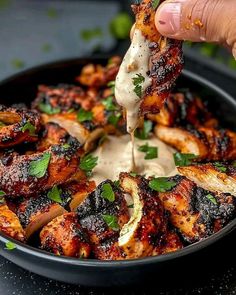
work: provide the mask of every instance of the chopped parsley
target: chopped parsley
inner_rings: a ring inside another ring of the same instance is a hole
[[[151,121],[144,121],[144,124],[142,129],[137,129],[135,132],[135,137],[140,139],[143,140],[144,140],[148,139],[150,133],[152,129],[152,125],[153,126]]]
[[[57,114],[61,112],[61,109],[58,107],[53,108],[50,104],[46,104],[41,102],[38,106],[40,111],[47,114],[52,115]]]
[[[115,113],[111,114],[108,118],[108,123],[109,123],[116,127],[121,117],[121,114],[119,113]]]
[[[105,183],[104,185],[103,183],[101,196],[105,199],[106,199],[111,202],[114,202],[115,200],[115,194],[113,190],[111,185],[109,183]]]
[[[5,249],[10,251],[16,249],[16,246],[13,242],[9,241],[5,243]]]
[[[98,157],[94,157],[93,155],[89,154],[85,156],[81,159],[80,164],[79,166],[81,170],[85,171],[87,175],[90,175],[92,171],[97,165]]]
[[[29,131],[29,135],[32,136],[36,136],[35,132],[36,130],[35,126],[33,125],[28,121],[27,121],[21,129],[22,132]]]
[[[137,175],[137,173],[133,172],[128,173],[131,175],[129,176],[136,177]]]
[[[235,161],[231,164],[235,169],[236,167],[236,161]]]
[[[158,148],[156,147],[149,146],[149,144],[147,143],[144,145],[139,147],[138,149],[139,151],[144,153],[146,154],[144,159],[147,160],[154,159],[158,157]]]
[[[3,191],[0,191],[0,204],[4,204],[5,202],[5,198],[3,197],[7,194]]]
[[[207,197],[206,198],[212,202],[213,204],[217,205],[217,201],[213,195],[209,194],[205,196]]]
[[[159,177],[161,178],[156,178],[152,179],[149,183],[149,187],[154,190],[158,192],[165,192],[171,190],[176,184],[176,182],[172,181],[165,177]]]
[[[226,172],[227,170],[228,169],[219,162],[215,162],[213,165],[221,172]]]
[[[111,81],[110,82],[109,81],[107,85],[111,90],[113,95],[115,92],[115,81]]]
[[[177,152],[173,155],[176,167],[177,166],[187,166],[192,164],[192,160],[196,159],[197,157],[196,155],[192,154],[185,154]]]
[[[103,34],[102,30],[100,29],[102,28],[96,28],[92,29],[87,29],[81,30],[80,35],[81,39],[86,42],[90,42],[92,40],[96,38],[102,38]]]
[[[136,74],[136,75],[133,79],[132,77],[133,83],[134,87],[135,86],[133,90],[138,97],[141,98],[142,96],[142,90],[143,92],[142,84],[145,80],[145,78],[141,75],[143,74]]]
[[[133,207],[134,209],[134,204],[130,204],[129,206],[128,204],[128,208],[132,209]]]
[[[121,40],[123,40],[129,37],[130,32],[133,22],[132,18],[131,17],[128,13],[124,12],[121,12],[114,17],[110,23],[110,32],[114,38]]]
[[[63,202],[61,198],[62,191],[60,188],[59,190],[57,186],[53,186],[53,188],[47,193],[47,197],[53,201],[54,201],[61,204]]]
[[[64,143],[62,147],[65,149],[69,149],[71,146],[67,143],[65,143],[65,145]]]
[[[77,114],[77,120],[81,123],[87,121],[91,121],[93,118],[93,113],[91,111],[87,111],[81,108]]]
[[[0,128],[1,128],[5,126],[6,126],[6,124],[0,121]]]
[[[41,178],[45,175],[50,161],[51,155],[50,153],[44,153],[42,157],[37,160],[30,162],[29,167],[29,175],[32,176],[39,178]]]
[[[56,9],[54,8],[49,8],[47,11],[47,16],[52,19],[54,19],[58,17],[58,13]]]
[[[102,99],[102,104],[104,105],[106,110],[109,111],[113,111],[117,110],[117,106],[113,103],[113,98],[114,97],[110,96],[109,97],[103,100]]]
[[[0,197],[3,197],[7,194],[5,192],[1,190],[0,193]]]
[[[152,0],[152,7],[155,11],[156,10],[160,2],[160,0]]]
[[[52,45],[48,43],[46,43],[42,45],[41,50],[46,53],[51,51],[52,49]]]
[[[119,226],[118,224],[117,217],[113,215],[102,215],[103,219],[106,223],[108,227],[115,231],[119,230]]]
[[[25,67],[25,62],[23,60],[16,58],[12,60],[11,61],[12,67],[14,67],[16,69],[21,69]]]
[[[116,181],[113,181],[114,186],[118,188],[120,184],[120,181],[118,180],[114,180]]]

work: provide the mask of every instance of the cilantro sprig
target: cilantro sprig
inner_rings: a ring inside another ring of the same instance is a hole
[[[186,166],[191,165],[193,160],[197,158],[197,156],[193,154],[186,154],[177,152],[173,155],[175,163],[175,165],[180,167],[182,166]]]
[[[53,186],[53,187],[49,192],[48,190],[47,197],[53,201],[54,201],[60,204],[64,202],[62,200],[61,198],[62,190],[57,187],[58,186]]]
[[[89,154],[85,156],[81,159],[80,164],[79,166],[81,170],[85,171],[88,176],[90,176],[90,173],[91,175],[93,169],[97,166],[98,157],[93,156],[92,154]]]
[[[158,149],[157,147],[149,146],[149,145],[147,142],[146,144],[139,147],[138,149],[139,151],[144,153],[146,154],[144,159],[147,160],[154,159],[158,157]]]
[[[113,190],[111,185],[109,183],[105,183],[105,185],[104,183],[102,187],[102,191],[101,195],[102,197],[110,202],[114,202],[115,200],[115,194]]]
[[[44,153],[42,157],[37,160],[30,162],[29,167],[29,175],[32,176],[39,178],[42,178],[46,174],[48,166],[50,161],[51,155],[50,153]]]
[[[142,96],[143,89],[142,85],[145,81],[145,78],[141,75],[143,74],[136,74],[136,76],[132,78],[133,82],[134,87],[135,86],[133,90],[138,97],[141,98]]]
[[[87,121],[91,121],[93,118],[93,113],[91,111],[87,111],[81,108],[78,112],[77,115],[77,120],[81,123]]]
[[[102,215],[103,219],[109,228],[110,228],[115,231],[116,231],[120,229],[118,223],[117,217],[113,215]]]
[[[149,187],[154,190],[158,192],[165,192],[171,190],[176,184],[176,182],[172,181],[165,177],[159,177],[161,178],[156,178],[152,179],[149,183]]]
[[[152,122],[148,120],[149,121],[144,121],[144,124],[142,129],[137,129],[135,132],[135,137],[141,139],[141,140],[145,140],[148,139],[150,133],[152,129]]]

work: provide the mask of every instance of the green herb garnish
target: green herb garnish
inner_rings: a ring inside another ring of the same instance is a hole
[[[129,174],[131,175],[129,176],[136,177],[138,174],[134,172],[130,172]]]
[[[236,161],[234,161],[234,162],[230,164],[235,168],[236,168]]]
[[[100,29],[102,28],[95,28],[93,29],[86,29],[81,31],[80,34],[81,39],[85,41],[85,42],[89,42],[94,39],[97,38],[102,38],[103,34],[102,30]]]
[[[145,78],[141,75],[143,74],[136,74],[136,75],[133,79],[132,77],[133,83],[134,87],[135,85],[134,89],[133,89],[137,96],[140,98],[142,97],[142,84],[145,80]]]
[[[114,202],[115,200],[115,194],[113,190],[111,185],[109,183],[105,183],[104,185],[103,183],[101,196],[105,199],[106,199],[111,202]]]
[[[213,195],[209,194],[205,196],[207,197],[206,198],[212,202],[213,204],[217,205],[217,201]]]
[[[0,191],[0,204],[4,204],[5,202],[5,198],[3,197],[7,194],[3,191]]]
[[[111,228],[111,229],[116,231],[119,230],[119,226],[118,224],[117,217],[112,215],[102,215],[103,218],[109,228]]]
[[[159,177],[161,178],[156,178],[152,179],[149,183],[149,187],[154,190],[158,192],[165,192],[171,190],[176,184],[176,182],[172,181],[165,177]]]
[[[58,17],[58,13],[56,9],[54,8],[49,8],[47,11],[47,16],[52,19],[54,19]]]
[[[29,131],[29,135],[32,136],[36,136],[35,132],[36,130],[35,126],[33,126],[28,120],[21,129],[22,132]]]
[[[5,249],[10,251],[16,249],[16,246],[13,242],[9,241],[5,243]]]
[[[12,60],[11,61],[12,66],[16,69],[20,69],[24,68],[25,64],[25,62],[23,60],[16,58]]]
[[[156,10],[160,2],[160,0],[152,0],[152,7],[155,11]]]
[[[138,149],[139,151],[144,153],[146,154],[144,159],[148,160],[157,158],[158,156],[158,148],[156,147],[149,146],[149,144],[147,143],[144,145],[139,147]]]
[[[187,166],[192,164],[192,160],[196,159],[197,157],[196,155],[192,154],[185,154],[177,152],[173,155],[176,167],[177,166]]]
[[[59,190],[57,186],[55,186],[47,193],[47,197],[53,201],[54,201],[61,204],[63,202],[61,198],[62,191],[60,188]]]
[[[44,153],[42,157],[40,159],[30,162],[29,167],[29,175],[32,176],[39,178],[41,178],[45,175],[50,161],[51,155],[50,153]]]
[[[0,191],[0,197],[4,197],[6,194],[4,191]]]
[[[108,118],[108,123],[109,123],[116,127],[121,117],[121,114],[119,113],[115,113],[111,114]]]
[[[137,129],[135,132],[135,137],[141,139],[141,140],[145,140],[148,139],[150,133],[152,129],[152,122],[150,121],[144,121],[143,129]]]
[[[80,169],[84,171],[88,174],[90,174],[92,171],[97,165],[98,157],[94,157],[93,155],[89,154],[85,156],[81,159],[79,167],[80,167]]]
[[[115,92],[115,81],[109,81],[107,85],[111,90],[113,95]]]
[[[130,204],[129,206],[128,204],[128,208],[134,208],[134,204]]]
[[[77,120],[81,123],[87,121],[91,121],[93,118],[93,113],[89,111],[87,111],[81,108],[77,114]]]
[[[5,126],[6,126],[6,124],[0,121],[0,128],[1,128]]]
[[[114,180],[116,181],[113,181],[114,186],[117,188],[120,186],[120,181],[118,180]]]
[[[113,103],[113,98],[114,97],[110,96],[104,100],[102,100],[102,104],[104,105],[106,110],[109,111],[113,111],[117,110],[117,106]]]
[[[48,44],[50,43],[46,43],[42,45],[41,50],[46,53],[51,51],[52,49],[52,45]]]
[[[220,162],[216,162],[212,164],[221,172],[226,172],[227,170],[227,168],[223,166]]]
[[[112,19],[111,23],[110,24],[110,31],[113,37],[117,39],[121,40],[125,39],[129,37],[130,32],[133,22],[132,18],[131,17],[128,13],[123,12],[121,13],[120,13]]]
[[[58,107],[53,108],[50,104],[40,103],[38,106],[40,111],[42,111],[44,113],[51,115],[57,114],[61,112],[61,109]]]
[[[69,149],[71,146],[67,143],[65,143],[65,145],[64,143],[62,147],[65,149]]]

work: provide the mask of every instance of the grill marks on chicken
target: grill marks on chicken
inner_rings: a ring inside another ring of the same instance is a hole
[[[26,196],[46,190],[51,188],[55,185],[63,183],[75,173],[78,167],[79,162],[78,155],[79,146],[77,140],[74,144],[66,148],[62,145],[54,145],[44,152],[30,155],[17,156],[13,157],[10,163],[0,162],[0,187],[6,194],[13,197],[17,197],[22,195]],[[46,155],[50,159],[44,176],[38,176],[30,175],[32,162],[37,165]]]
[[[155,11],[151,0],[142,0],[140,4],[133,5],[133,10],[136,16],[136,21],[135,28],[141,31],[144,37],[148,40],[149,44],[150,53],[149,68],[147,67],[149,71],[148,74],[152,81],[150,86],[146,89],[140,108],[140,114],[154,113],[158,113],[162,107],[166,99],[168,98],[177,78],[182,71],[183,65],[182,41],[172,40],[164,37],[159,34],[155,26]]]
[[[41,248],[57,255],[62,255],[71,257],[84,258],[88,258],[90,254],[91,250],[91,246],[88,237],[81,226],[79,222],[77,214],[73,212],[70,212],[57,217],[47,224],[42,230],[40,234],[41,244]]]
[[[178,167],[178,171],[183,175],[189,179],[195,182],[198,186],[202,187],[207,190],[215,192],[219,192],[229,194],[236,196],[236,168],[232,165],[221,163],[209,163],[205,164],[201,164],[182,167]]]
[[[38,140],[37,135],[40,129],[41,125],[40,116],[37,112],[24,109],[8,108],[0,104],[0,121],[2,125],[0,129],[0,148],[7,148],[15,146],[20,144],[24,142],[34,142]]]
[[[14,212],[10,210],[8,206],[5,204],[1,204],[0,207],[0,232],[1,232],[10,237],[22,242],[25,242],[25,233],[17,216]]]
[[[234,197],[228,194],[215,194],[199,187],[193,182],[182,176],[176,176],[170,179],[176,182],[176,186],[170,191],[158,194],[165,208],[169,213],[171,222],[180,232],[186,241],[192,243],[207,237],[221,229],[235,214],[236,204]]]

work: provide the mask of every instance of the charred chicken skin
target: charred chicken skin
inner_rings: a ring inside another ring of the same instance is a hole
[[[24,109],[8,108],[0,104],[0,120],[1,124],[0,133],[0,148],[8,148],[13,146],[18,145],[24,142],[34,142],[38,139],[37,135],[41,126],[40,116],[37,112]]]
[[[133,9],[136,19],[135,29],[140,30],[142,34],[149,43],[150,54],[149,67],[149,71],[148,75],[151,80],[151,85],[146,89],[140,108],[140,114],[155,113],[159,112],[167,98],[168,98],[176,80],[181,72],[183,67],[182,42],[180,41],[169,39],[164,37],[159,34],[155,26],[155,12],[158,7],[154,7],[153,1],[149,0],[142,0],[140,4],[133,5]]]
[[[50,222],[44,227],[40,233],[41,244],[41,248],[57,255],[62,255],[71,257],[84,258],[88,258],[90,254],[91,250],[91,245],[89,241],[88,237],[79,223],[78,217],[76,213],[70,212],[57,217]]]

